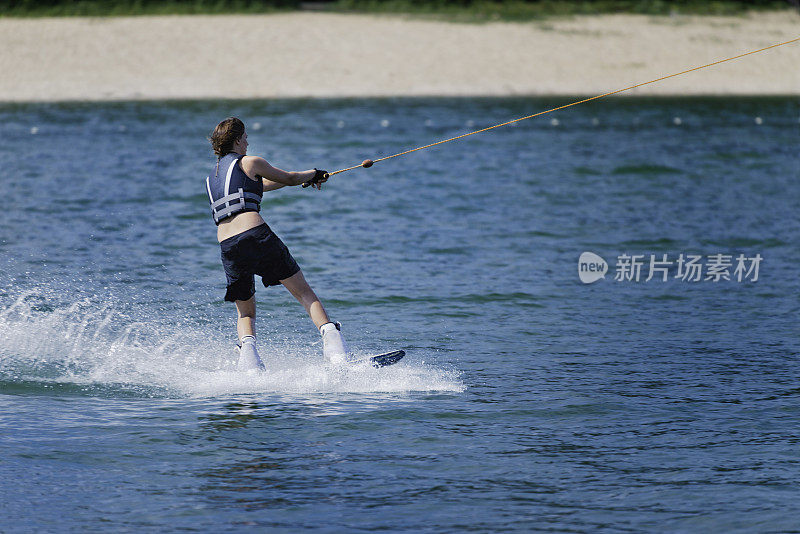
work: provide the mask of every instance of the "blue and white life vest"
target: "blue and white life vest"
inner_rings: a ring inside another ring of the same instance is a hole
[[[263,192],[262,184],[258,181],[250,179],[244,172],[239,164],[242,155],[231,152],[220,158],[212,174],[207,177],[206,182],[209,199],[211,205],[212,217],[217,225],[224,219],[244,211],[260,211],[260,204]]]

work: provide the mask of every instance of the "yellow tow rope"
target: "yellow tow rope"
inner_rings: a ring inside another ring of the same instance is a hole
[[[331,176],[362,167],[367,168],[376,163],[442,144],[487,131],[496,128],[536,117],[559,110],[643,86],[729,61],[733,60],[795,42],[800,41],[800,37],[794,39],[717,61],[645,82],[574,102],[534,114],[518,118],[475,131],[422,146],[373,160],[366,159],[360,164],[334,171],[326,175]]]

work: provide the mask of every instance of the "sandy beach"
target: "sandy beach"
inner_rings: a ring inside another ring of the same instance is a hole
[[[656,17],[629,15],[589,16],[521,23],[460,24],[393,16],[311,13],[264,15],[135,17],[125,18],[0,19],[0,102],[152,99],[468,95],[594,95],[799,37],[800,15],[789,11],[754,14],[738,17]],[[789,45],[624,93],[631,95],[685,95],[800,94],[800,41]]]

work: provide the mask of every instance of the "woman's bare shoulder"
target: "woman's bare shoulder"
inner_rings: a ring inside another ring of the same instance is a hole
[[[252,156],[246,155],[241,158],[240,163],[242,169],[251,179],[258,180],[257,175],[263,175],[266,170],[270,167],[264,158],[257,156]]]

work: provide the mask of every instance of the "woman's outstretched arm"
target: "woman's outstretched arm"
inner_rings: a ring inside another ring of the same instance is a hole
[[[280,188],[286,186],[294,186],[302,184],[314,178],[315,174],[315,169],[304,171],[285,171],[271,165],[263,158],[254,156],[245,156],[241,162],[242,170],[252,179],[261,180],[264,192]]]

